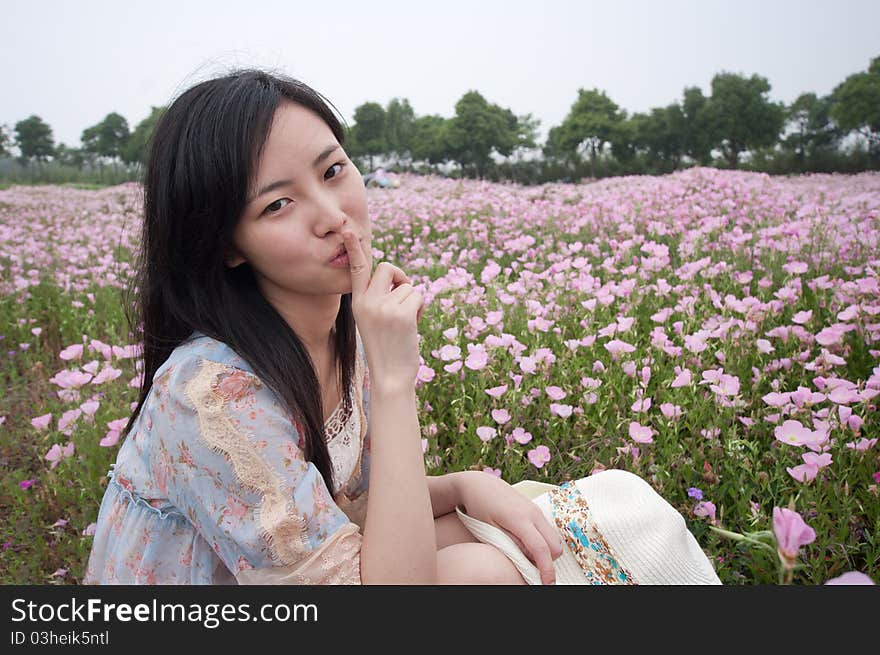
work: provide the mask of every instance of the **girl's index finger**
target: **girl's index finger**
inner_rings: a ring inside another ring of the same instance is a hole
[[[367,266],[366,257],[359,241],[352,232],[345,232],[343,235],[344,244],[349,260],[349,265],[352,284],[352,294],[353,298],[358,296],[365,292],[369,284],[369,271]]]

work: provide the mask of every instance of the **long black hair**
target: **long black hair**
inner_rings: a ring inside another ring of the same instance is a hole
[[[322,401],[315,365],[297,334],[259,291],[253,271],[247,262],[230,269],[223,261],[244,206],[278,105],[289,100],[310,109],[327,123],[340,145],[344,143],[344,129],[321,95],[298,80],[257,70],[244,70],[197,84],[180,95],[162,114],[151,137],[144,182],[144,218],[135,277],[129,289],[136,297],[126,304],[133,330],[143,329],[143,377],[139,399],[124,432],[128,435],[152,387],[153,377],[175,348],[197,330],[228,345],[250,365],[257,376],[283,401],[292,420],[304,430],[304,456],[316,466],[332,493],[332,466],[325,440]],[[350,293],[342,295],[332,340],[334,363],[339,371],[345,411],[352,411],[351,387],[356,355],[356,334]]]

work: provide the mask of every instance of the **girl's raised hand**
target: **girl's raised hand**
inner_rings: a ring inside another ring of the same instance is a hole
[[[352,287],[352,311],[360,333],[367,359],[372,387],[393,390],[408,390],[413,389],[420,362],[417,325],[423,305],[423,295],[413,287],[407,275],[399,268],[387,262],[381,262],[371,276],[370,265],[360,242],[352,231],[345,230],[343,234],[344,244],[348,255]]]

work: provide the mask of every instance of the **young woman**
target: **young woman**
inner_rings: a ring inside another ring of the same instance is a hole
[[[322,96],[299,81],[258,71],[243,71],[195,85],[172,103],[155,128],[147,165],[142,243],[132,323],[143,329],[144,381],[101,505],[85,580],[89,584],[433,584],[437,583],[508,584],[597,583],[717,582],[717,577],[679,515],[640,478],[622,471],[606,471],[569,485],[517,488],[481,471],[464,471],[433,477],[425,475],[414,383],[419,364],[418,322],[424,300],[401,269],[386,261],[372,267],[370,222],[363,179],[344,151],[344,131]]]
[[[257,71],[245,71],[198,84],[181,95],[162,116],[152,138],[145,183],[145,211],[133,323],[143,325],[144,383],[104,495],[85,582],[98,584],[341,583],[524,582],[509,558],[466,531],[453,509],[462,504],[472,516],[508,529],[552,583],[552,559],[562,552],[561,538],[537,507],[499,479],[474,470],[429,478],[424,471],[414,382],[419,363],[417,323],[423,299],[400,268],[382,261],[372,273],[371,224],[361,175],[343,150],[344,130],[321,96],[298,81]]]

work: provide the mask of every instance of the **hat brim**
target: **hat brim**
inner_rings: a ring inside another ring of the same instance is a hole
[[[549,522],[559,530],[567,545],[561,556],[554,561],[556,585],[605,584],[657,584],[666,585],[721,584],[709,560],[687,527],[682,516],[643,479],[627,471],[610,469],[569,483],[577,492],[569,495],[558,492],[563,488],[530,481],[513,485],[538,505]],[[479,541],[495,546],[508,557],[529,585],[541,585],[539,571],[505,531],[469,516],[456,507],[456,511],[463,524]],[[578,524],[570,530],[564,529],[574,518]],[[566,516],[564,522],[556,519],[562,515]]]

